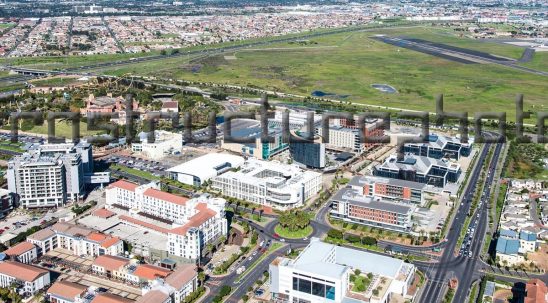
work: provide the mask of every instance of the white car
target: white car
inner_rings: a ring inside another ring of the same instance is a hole
[[[283,239],[280,239],[280,242],[285,242],[285,239],[281,238]]]

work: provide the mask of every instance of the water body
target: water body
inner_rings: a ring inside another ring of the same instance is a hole
[[[387,84],[372,84],[371,86],[376,89],[384,93],[392,94],[397,93],[397,90],[393,87]]]
[[[328,97],[338,99],[342,99],[347,98],[351,95],[339,95],[334,93],[326,92],[318,90],[314,90],[311,94],[311,96],[316,97]]]

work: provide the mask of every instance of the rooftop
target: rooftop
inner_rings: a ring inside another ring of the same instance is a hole
[[[106,269],[111,271],[116,270],[128,264],[129,264],[130,260],[125,258],[121,257],[106,255],[101,255],[94,260],[93,265],[96,266],[102,267]]]
[[[368,196],[364,196],[361,192],[355,189],[351,188],[343,188],[337,192],[331,199],[336,201],[345,202],[353,205],[390,212],[401,214],[407,214],[414,210],[414,206],[395,203],[380,201]]]
[[[47,291],[48,294],[72,300],[76,297],[81,295],[87,292],[87,287],[79,284],[66,281],[58,281],[53,284]]]
[[[17,262],[7,261],[0,263],[0,273],[10,276],[23,281],[32,282],[44,275],[49,273],[49,271],[43,269],[38,267]]]
[[[244,158],[239,156],[221,153],[210,153],[191,160],[168,169],[167,171],[175,173],[186,174],[199,177],[203,181],[209,178],[216,176],[220,173],[224,172],[227,168],[233,168],[240,167],[244,162]]]
[[[23,242],[11,247],[3,252],[7,255],[12,256],[18,256],[22,254],[35,248],[35,245],[29,242]]]

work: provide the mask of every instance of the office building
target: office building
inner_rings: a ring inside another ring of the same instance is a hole
[[[235,140],[248,140],[253,141],[246,143],[232,142],[223,138],[221,144],[221,148],[245,156],[259,159],[266,160],[287,150],[289,146],[288,142],[283,142],[282,137],[282,128],[270,127],[268,129],[268,135],[272,138],[271,142],[262,142],[262,129],[259,122],[255,120],[239,119],[235,122],[240,126],[232,128],[231,135]]]
[[[68,201],[77,201],[84,195],[85,175],[93,173],[93,166],[92,149],[90,144],[83,142],[76,144],[48,144],[35,146],[21,156],[16,156],[9,161],[7,173],[8,189],[15,194],[17,200],[24,208],[55,207],[62,206]]]
[[[143,132],[139,134],[140,142],[138,143],[132,143],[132,151],[144,157],[154,160],[159,160],[167,155],[176,153],[180,153],[182,148],[183,142],[183,138],[182,134],[169,132],[161,130],[155,130],[154,133],[154,142],[148,140],[148,134]]]
[[[218,239],[227,235],[227,221],[225,217],[225,199],[214,198],[206,194],[190,199],[160,191],[158,184],[154,183],[139,185],[126,181],[121,180],[110,185],[106,190],[106,208],[122,215],[118,219],[126,224],[141,228],[149,229],[167,236],[168,239],[165,250],[171,255],[188,259],[195,260],[199,258],[205,246],[210,243],[215,244]]]
[[[289,130],[298,130],[309,131],[304,129],[308,124],[308,119],[307,121],[308,116],[307,112],[299,112],[289,111]],[[277,110],[275,113],[274,118],[268,119],[268,123],[269,127],[279,128],[279,129],[283,128],[283,111]],[[322,120],[321,115],[313,114],[313,126],[315,127],[319,126]]]
[[[415,210],[415,206],[399,203],[382,201],[381,198],[364,195],[363,191],[349,187],[340,190],[331,198],[330,202],[331,206],[330,215],[334,218],[340,219],[347,222],[365,225],[373,227],[408,233],[412,227],[412,215]]]
[[[341,303],[346,302],[374,302],[385,303],[393,301],[403,302],[412,298],[408,291],[415,278],[415,266],[398,259],[325,243],[316,238],[312,238],[310,243],[299,255],[296,259],[280,258],[275,259],[270,265],[269,270],[270,290],[272,294],[272,301],[281,303],[300,302],[320,303],[327,302]],[[372,276],[369,287],[358,291],[354,286],[356,279],[363,279],[369,272]],[[354,276],[353,281],[350,276]]]
[[[15,207],[14,198],[14,194],[9,190],[5,190],[7,189],[0,188],[0,218],[3,218],[7,216]]]
[[[322,138],[323,142],[326,143],[328,148],[339,150],[350,150],[354,152],[361,153],[376,145],[375,143],[365,143],[360,137],[360,131],[354,121],[349,122],[345,119],[334,119],[333,123],[329,127],[329,140]],[[362,131],[365,138],[377,138],[384,135],[384,131],[380,122],[376,120],[371,121],[366,121],[365,125]],[[316,128],[316,134],[322,136],[323,132],[322,126]]]
[[[200,186],[205,182],[216,176],[217,176],[231,169],[235,169],[241,166],[245,161],[243,157],[222,153],[210,153],[171,168],[167,170],[171,179],[173,179],[185,184],[196,186]]]
[[[458,138],[434,134],[431,134],[428,138],[428,142],[424,143],[408,143],[404,145],[404,152],[426,157],[438,159],[447,158],[458,160],[462,157],[466,157],[470,155],[471,151],[471,145],[467,143],[461,143]]]
[[[294,161],[303,165],[310,168],[319,169],[325,168],[326,164],[326,148],[325,144],[321,143],[300,143],[290,143],[290,149],[289,147],[291,157]]]
[[[347,185],[350,187],[361,191],[364,196],[376,197],[380,197],[384,200],[392,200],[421,205],[425,202],[425,196],[429,193],[436,193],[439,191],[437,188],[421,183],[410,181],[396,179],[371,176],[354,176]]]
[[[443,188],[449,182],[456,183],[460,177],[461,171],[460,165],[457,163],[420,156],[406,154],[403,160],[398,160],[396,155],[392,155],[386,159],[384,163],[376,166],[372,173],[376,176],[385,177],[427,184]]]
[[[262,205],[284,210],[298,207],[304,205],[305,201],[320,191],[322,187],[322,176],[320,173],[304,170],[295,165],[288,165],[275,162],[270,162],[254,159],[250,159],[243,164],[239,171],[229,171],[212,179],[212,188],[219,191],[224,195]]]
[[[50,284],[50,274],[47,270],[34,266],[18,262],[10,261],[3,262],[0,262],[0,287],[5,288],[10,288],[15,285],[19,292],[24,292],[33,295],[43,289]]]

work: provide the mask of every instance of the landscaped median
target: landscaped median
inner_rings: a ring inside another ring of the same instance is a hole
[[[278,250],[279,249],[284,246],[283,244],[276,242],[274,242],[265,253],[260,256],[254,263],[241,274],[235,282],[238,283],[244,278],[252,271],[253,271],[258,264],[259,264],[271,254]]]
[[[313,230],[312,226],[310,226],[310,214],[300,210],[294,211],[288,211],[281,214],[278,218],[279,224],[275,226],[275,231],[278,236],[282,238],[293,239],[300,239],[308,236],[312,234]]]

